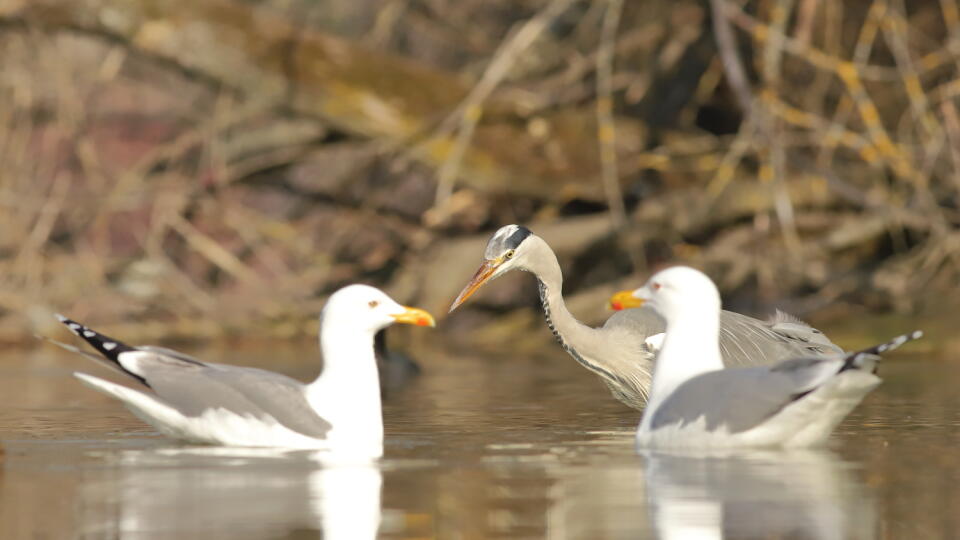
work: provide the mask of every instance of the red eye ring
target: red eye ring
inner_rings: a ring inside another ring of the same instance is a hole
[[[661,286],[659,283],[655,282],[652,285],[652,289],[654,290],[658,290],[662,287]]]

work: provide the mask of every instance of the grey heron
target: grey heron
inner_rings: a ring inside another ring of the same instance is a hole
[[[665,326],[662,318],[651,309],[643,307],[616,312],[601,328],[591,328],[578,321],[567,309],[561,293],[563,277],[556,255],[544,240],[522,225],[507,225],[496,231],[486,246],[483,263],[452,304],[450,312],[457,308],[485,283],[512,270],[532,272],[538,281],[540,297],[548,326],[562,347],[581,365],[599,376],[610,389],[615,398],[633,408],[642,409],[649,391],[654,360]],[[769,362],[800,355],[818,355],[843,351],[819,331],[790,316],[779,313],[768,322],[727,311],[722,311],[720,345],[726,366],[750,365]]]
[[[331,296],[322,310],[319,339],[324,361],[322,372],[314,382],[305,384],[281,374],[259,369],[204,362],[170,349],[148,346],[135,347],[99,333],[79,323],[58,315],[68,329],[91,345],[102,357],[62,344],[66,348],[107,364],[138,383],[136,388],[118,384],[84,373],[73,374],[90,387],[120,400],[138,417],[168,436],[196,443],[241,446],[318,449],[359,458],[376,458],[381,455],[383,434],[380,391],[374,349],[374,334],[395,322],[434,327],[434,317],[420,309],[402,306],[378,289],[364,285],[352,285],[340,289]]]
[[[666,334],[655,366],[650,398],[637,431],[637,445],[656,447],[801,447],[821,444],[858,403],[882,381],[875,375],[879,355],[923,334],[918,331],[897,337],[890,341],[858,352],[815,357],[801,356],[781,361],[773,365],[724,369],[719,346],[721,297],[710,277],[693,268],[677,266],[659,272],[633,294],[659,312],[666,321]]]

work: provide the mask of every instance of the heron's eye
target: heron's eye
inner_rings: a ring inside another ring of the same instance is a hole
[[[508,250],[504,255],[505,260],[506,259],[510,259],[514,256],[515,252],[515,250],[511,249],[512,250]]]
[[[371,300],[368,304],[371,309],[374,308],[375,308],[379,305],[379,301],[375,300]]]

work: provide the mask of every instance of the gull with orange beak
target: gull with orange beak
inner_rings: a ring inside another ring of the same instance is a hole
[[[802,355],[766,365],[725,369],[719,346],[721,296],[713,282],[704,273],[689,267],[675,266],[654,274],[645,286],[633,293],[648,302],[666,321],[666,335],[657,359],[650,398],[637,432],[638,447],[804,447],[822,444],[836,427],[862,399],[881,382],[875,373],[881,355],[923,335],[918,330],[861,351],[821,356]]]
[[[639,304],[632,291],[621,292],[611,301],[611,305],[619,304],[622,309],[609,318],[602,327],[592,328],[578,321],[568,310],[562,296],[562,273],[556,255],[546,242],[527,228],[519,225],[507,225],[495,232],[486,246],[483,263],[452,304],[450,312],[461,305],[485,283],[513,270],[528,271],[536,276],[547,324],[563,348],[581,365],[597,375],[609,388],[615,398],[634,408],[643,409],[649,392],[654,362],[665,328],[664,320],[651,308],[624,309]],[[812,355],[843,352],[818,331],[789,316],[778,314],[774,320],[767,322],[725,311],[721,315],[720,345],[726,365],[753,365],[759,360],[770,362],[803,354]]]
[[[331,295],[320,316],[320,342],[324,363],[319,377],[308,385],[281,374],[254,368],[205,362],[169,349],[150,346],[132,346],[102,334],[72,320],[57,316],[64,325],[98,352],[99,356],[55,341],[64,348],[88,356],[125,375],[132,386],[122,385],[83,372],[74,375],[91,388],[120,400],[133,413],[165,435],[188,442],[232,446],[314,449],[350,459],[377,459],[382,453],[383,431],[380,392],[374,349],[374,335],[394,323],[434,327],[434,318],[424,310],[402,306],[376,288],[364,285],[349,285]]]

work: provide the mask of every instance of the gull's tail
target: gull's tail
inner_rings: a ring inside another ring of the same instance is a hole
[[[84,340],[101,354],[103,358],[81,351],[75,347],[47,338],[43,338],[68,350],[82,354],[106,364],[111,367],[119,370],[125,374],[134,378],[149,387],[149,385],[144,378],[126,369],[119,361],[119,357],[122,353],[134,351],[138,349],[105,335],[99,333],[83,325],[59,314],[55,316],[72,332]]]
[[[917,330],[910,333],[898,336],[886,342],[858,351],[848,353],[844,358],[844,363],[840,371],[852,369],[862,369],[865,359],[870,358],[875,358],[879,355],[894,350],[909,341],[918,339],[923,336],[923,331]]]

